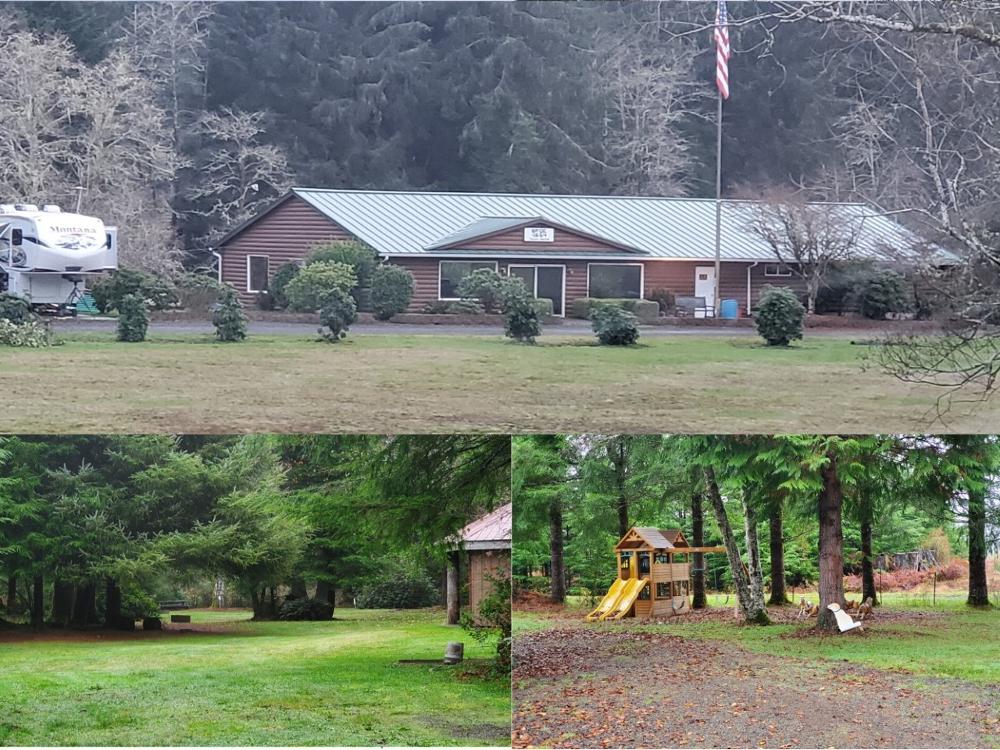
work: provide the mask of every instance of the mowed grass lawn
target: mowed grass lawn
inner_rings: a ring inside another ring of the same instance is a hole
[[[491,645],[476,643],[462,631],[442,625],[443,611],[337,611],[337,621],[317,623],[251,623],[243,613],[194,613],[194,630],[201,626],[217,632],[53,635],[28,640],[16,633],[0,633],[0,744],[18,745],[508,745],[510,741],[510,683],[464,674],[456,667],[396,664],[399,659],[438,659],[449,640],[464,640],[469,659],[491,656]]]
[[[883,596],[883,606],[893,610],[941,614],[921,621],[880,622],[877,607],[866,637],[830,636],[788,637],[813,625],[811,620],[794,624],[775,624],[764,627],[748,627],[721,621],[697,621],[680,616],[666,622],[647,625],[637,620],[596,625],[612,629],[646,630],[699,639],[729,641],[751,651],[829,664],[831,668],[842,669],[844,661],[885,670],[897,670],[933,678],[957,678],[987,685],[1000,685],[1000,608],[974,610],[965,606],[965,595],[940,593],[932,605],[930,596],[888,593]],[[514,612],[514,635],[559,625],[559,620],[522,612]],[[710,607],[732,609],[733,599],[710,595]],[[579,609],[581,620],[587,611],[583,602],[573,602],[573,609]]]
[[[1000,425],[1000,401],[954,405],[943,422],[934,420],[940,389],[907,385],[861,364],[868,347],[852,345],[848,335],[814,335],[787,349],[765,348],[753,336],[647,336],[632,348],[597,347],[587,336],[544,336],[535,347],[516,344],[498,336],[357,334],[334,346],[305,335],[257,335],[240,344],[218,344],[210,335],[153,332],[146,343],[122,344],[104,331],[60,333],[63,345],[41,350],[4,349],[0,354],[5,396],[0,432],[223,432],[282,431],[373,432],[533,431],[828,432],[986,431]]]

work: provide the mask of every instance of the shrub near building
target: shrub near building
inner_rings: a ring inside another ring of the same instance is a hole
[[[118,303],[119,315],[117,325],[117,340],[124,342],[141,342],[145,340],[148,328],[149,314],[146,300],[138,294],[126,294]]]
[[[638,321],[635,315],[617,306],[603,306],[594,310],[592,314],[592,327],[601,345],[627,346],[636,343],[639,337]]]
[[[372,274],[372,307],[375,318],[379,320],[387,320],[398,314],[403,312],[408,308],[414,289],[414,279],[410,272],[398,266],[387,264],[378,267]]]
[[[288,299],[290,309],[301,312],[315,312],[324,307],[327,297],[335,289],[347,294],[356,284],[357,278],[352,267],[344,263],[332,261],[324,261],[310,264],[303,268],[285,287],[285,293]]]
[[[794,293],[785,288],[766,287],[763,291],[755,318],[758,334],[771,346],[788,346],[792,341],[801,339],[806,310]]]
[[[247,334],[247,319],[236,291],[233,287],[228,286],[220,291],[221,299],[213,315],[213,324],[216,329],[216,336],[220,341],[229,342],[243,341]]]

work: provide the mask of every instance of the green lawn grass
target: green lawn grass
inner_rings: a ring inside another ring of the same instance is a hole
[[[509,684],[504,680],[490,680],[443,666],[397,664],[398,659],[438,659],[449,640],[464,640],[467,658],[490,657],[492,646],[475,642],[455,628],[442,625],[443,611],[425,610],[407,612],[338,610],[336,621],[309,623],[251,623],[243,613],[194,613],[194,623],[208,623],[223,633],[158,633],[57,640],[0,639],[0,744],[28,745],[508,745],[510,712]]]
[[[808,336],[801,344],[785,349],[764,348],[751,337],[691,336],[645,337],[636,348],[598,347],[586,336],[546,336],[535,346],[520,345],[497,336],[357,334],[336,345],[317,342],[309,335],[259,335],[239,344],[220,344],[208,335],[153,333],[147,343],[115,343],[112,332],[67,332],[63,345],[41,350],[5,349],[2,354],[8,405],[0,418],[0,432],[230,432],[235,431],[440,432],[470,430],[571,432],[588,431],[811,432],[903,432],[945,428],[960,431],[986,430],[1000,422],[1000,402],[955,405],[944,423],[932,421],[940,390],[907,385],[861,364],[867,348],[851,345],[849,336]]]

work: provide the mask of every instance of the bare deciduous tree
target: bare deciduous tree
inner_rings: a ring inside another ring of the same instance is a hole
[[[833,264],[849,260],[854,256],[862,226],[861,220],[837,209],[835,205],[808,202],[800,195],[771,191],[761,200],[748,203],[752,217],[748,228],[768,244],[780,262],[786,265],[791,272],[801,278],[805,284],[808,312],[815,312],[816,299],[823,280]]]
[[[219,112],[206,114],[198,123],[198,131],[210,145],[207,160],[198,166],[199,179],[189,191],[189,196],[194,202],[206,206],[196,212],[212,221],[219,231],[242,221],[253,214],[263,205],[287,189],[290,184],[290,173],[285,154],[280,148],[263,142],[265,112],[241,112],[225,109]]]
[[[164,272],[177,267],[167,189],[180,163],[173,149],[165,112],[154,103],[152,83],[138,72],[128,52],[115,49],[100,63],[88,66],[77,59],[69,42],[59,36],[43,37],[28,31],[14,29],[0,36],[0,185],[10,198],[35,202],[66,201],[78,186],[83,189],[83,209],[120,228],[120,258],[122,265]]]
[[[637,24],[634,28],[601,39],[598,52],[600,77],[605,87],[608,106],[605,123],[604,140],[608,163],[615,166],[619,174],[615,190],[622,194],[684,195],[694,160],[680,126],[695,115],[697,102],[706,96],[705,87],[698,85],[693,69],[695,50],[692,44],[683,40],[668,45],[658,38],[659,32],[654,24]]]

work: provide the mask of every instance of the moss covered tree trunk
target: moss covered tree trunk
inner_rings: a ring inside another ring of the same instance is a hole
[[[446,606],[447,610],[446,619],[448,625],[459,625],[460,617],[460,551],[454,550],[448,553]]]
[[[692,558],[692,570],[691,574],[692,588],[692,609],[706,608],[707,604],[705,588],[705,553],[693,553]],[[691,498],[692,532],[692,545],[698,547],[704,546],[704,525],[703,498],[701,492],[695,492]]]
[[[822,471],[823,486],[818,502],[819,538],[819,608],[817,628],[834,631],[838,630],[835,615],[826,608],[831,602],[844,606],[843,581],[843,542],[842,515],[843,495],[838,471],[837,456],[831,451],[827,456],[828,460]]]
[[[770,624],[763,600],[762,586],[756,588],[761,592],[755,599],[752,589],[749,569],[744,566],[736,540],[724,506],[713,469],[709,467],[704,469],[706,490],[725,545],[736,592],[739,609],[745,621],[751,624]]]

